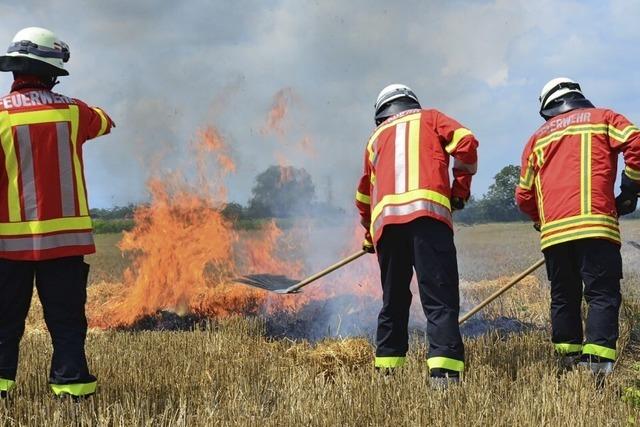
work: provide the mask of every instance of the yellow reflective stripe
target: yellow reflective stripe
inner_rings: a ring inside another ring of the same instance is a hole
[[[529,157],[526,167],[524,176],[521,176],[519,182],[519,186],[525,190],[529,190],[532,188],[534,180],[533,156],[533,152]]]
[[[590,215],[580,215],[564,218],[559,220],[551,221],[541,227],[541,231],[543,235],[551,230],[566,227],[571,227],[579,225],[611,225],[616,227],[618,226],[618,222],[617,218],[606,215],[598,214],[592,214]]]
[[[85,186],[81,162],[78,153],[78,138],[79,116],[79,110],[76,105],[69,106],[71,129],[71,139],[73,151],[73,158],[74,168],[79,206],[79,212],[81,216],[88,216],[88,206],[86,196]]]
[[[577,125],[569,126],[562,130],[554,132],[551,134],[536,141],[534,146],[534,150],[541,150],[551,143],[562,138],[562,137],[572,135],[579,135],[586,132],[590,132],[594,134],[604,134],[608,133],[608,125],[600,124],[598,125]]]
[[[560,343],[559,343],[554,344],[554,345],[556,352],[561,354],[574,353],[581,352],[583,348],[582,344]]]
[[[620,237],[618,229],[618,225],[610,222],[597,219],[581,219],[574,222],[565,224],[554,228],[550,230],[541,230],[541,238],[544,242],[547,239],[551,239],[580,231],[587,231],[591,232],[598,230],[607,233],[607,237],[615,238],[617,241]],[[557,230],[567,229],[563,231],[559,231]]]
[[[373,185],[377,184],[376,183],[376,175],[372,172],[370,176],[370,183]]]
[[[101,127],[96,137],[102,136],[106,131],[108,125],[108,121],[104,113],[100,108],[96,107],[92,107],[93,110],[100,116],[101,122]]]
[[[454,131],[451,141],[445,146],[445,151],[450,154],[454,151],[461,140],[465,137],[472,134],[471,130],[464,128],[459,128]]]
[[[551,143],[565,136],[572,135],[578,135],[587,132],[594,134],[606,134],[618,142],[625,143],[633,133],[640,131],[636,126],[631,125],[622,130],[620,130],[611,125],[599,124],[589,125],[582,124],[570,126],[562,130],[554,132],[547,136],[536,141],[534,148],[534,150],[542,149]]]
[[[420,119],[421,112],[401,117],[390,122],[377,128],[376,130],[370,138],[367,147],[369,154],[369,160],[372,161],[375,153],[373,151],[373,144],[380,134],[387,129],[401,123]]]
[[[438,368],[443,369],[447,369],[452,371],[461,372],[464,370],[464,362],[459,360],[454,359],[445,357],[432,357],[427,359],[427,364],[429,369],[434,369]]]
[[[573,229],[558,233],[551,236],[542,238],[541,241],[541,248],[544,249],[550,246],[574,240],[589,238],[603,238],[612,240],[620,243],[621,241],[620,235],[618,231],[615,231],[605,227],[595,226],[576,230]]]
[[[83,217],[69,217],[38,221],[33,221],[9,223],[0,223],[0,236],[15,236],[41,234],[64,231],[83,230],[88,230],[92,229],[92,222],[89,216]]]
[[[613,349],[595,344],[585,344],[582,350],[583,354],[593,355],[601,357],[612,360],[616,360],[617,353],[615,349]]]
[[[70,111],[71,107],[78,108],[75,106],[70,106],[69,109],[53,109],[9,114],[12,127],[13,126],[28,125],[35,124],[71,121],[71,115]]]
[[[14,222],[21,221],[21,213],[19,187],[19,177],[18,162],[14,144],[13,134],[8,112],[5,111],[0,114],[0,140],[4,154],[5,160],[5,168],[8,178],[8,189],[7,187],[8,201],[9,221]]]
[[[538,167],[541,168],[544,162],[544,153],[543,149],[539,149],[534,151],[535,155],[535,160],[537,164]]]
[[[536,190],[537,195],[536,199],[538,207],[538,212],[541,223],[543,224],[545,223],[544,206],[543,195],[541,187],[541,181],[539,173],[535,178]]]
[[[386,205],[399,205],[408,203],[416,200],[423,199],[434,201],[444,206],[450,210],[451,208],[449,198],[435,191],[423,189],[416,190],[410,191],[400,194],[390,194],[383,197],[375,206],[372,213],[372,222],[373,224]]]
[[[358,191],[356,194],[356,200],[362,203],[366,204],[370,204],[370,196],[363,194]]]
[[[589,132],[581,134],[581,160],[580,164],[581,166],[581,214],[585,215],[589,215],[592,209],[591,196],[591,186],[592,164],[591,157],[592,143],[591,134]]]
[[[82,384],[70,384],[64,385],[50,384],[50,386],[55,395],[59,396],[63,394],[67,394],[78,397],[92,394],[96,392],[97,382],[94,382]]]
[[[609,237],[619,240],[620,236],[619,231],[599,224],[592,224],[587,223],[583,224],[578,224],[581,228],[571,228],[567,230],[557,232],[553,234],[549,235],[546,233],[542,235],[542,240],[553,239],[558,237],[580,232],[592,232],[596,231],[606,233],[608,238]]]
[[[640,180],[640,170],[637,170],[632,168],[628,166],[626,166],[625,169],[625,174],[630,178],[637,181]]]
[[[634,133],[640,131],[640,129],[634,125],[630,125],[623,129],[622,130],[618,129],[612,125],[608,125],[608,130],[609,136],[615,140],[623,144],[626,143],[630,136]]]
[[[409,124],[408,156],[407,160],[408,166],[408,191],[419,189],[420,165],[420,120],[411,120]]]
[[[10,380],[2,378],[0,378],[0,391],[4,391],[6,392],[11,390],[15,385],[15,381]]]
[[[375,368],[395,368],[402,367],[405,363],[407,357],[375,357]]]

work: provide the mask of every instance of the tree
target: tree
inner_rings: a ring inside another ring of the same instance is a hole
[[[520,175],[520,167],[513,165],[507,165],[494,177],[494,183],[489,187],[488,191],[480,202],[483,206],[484,213],[487,219],[491,221],[516,221],[526,219],[524,215],[519,210],[515,202],[515,189],[518,184]]]
[[[250,215],[259,217],[270,216],[281,218],[302,214],[310,211],[315,194],[315,188],[311,176],[305,169],[288,166],[271,166],[256,177],[256,183],[252,190],[252,197],[249,202],[249,209]]]
[[[232,221],[236,221],[242,218],[244,214],[244,210],[243,206],[234,202],[232,202],[225,205],[221,212],[223,216],[227,219]]]

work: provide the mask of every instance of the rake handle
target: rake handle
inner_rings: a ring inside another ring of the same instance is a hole
[[[460,317],[458,321],[459,325],[460,325],[481,310],[487,305],[496,299],[508,290],[527,276],[536,270],[545,263],[545,259],[542,258],[528,268],[506,285],[502,287],[461,317]]]
[[[286,293],[292,293],[309,284],[319,279],[344,266],[359,258],[368,252],[361,250],[343,259],[321,271],[315,274],[288,288],[287,287]]]

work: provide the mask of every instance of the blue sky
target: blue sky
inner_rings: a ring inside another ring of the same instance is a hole
[[[401,82],[412,87],[425,107],[437,108],[455,118],[474,131],[480,141],[480,167],[472,192],[478,196],[485,192],[496,172],[506,164],[519,163],[521,149],[529,136],[541,123],[536,99],[543,84],[555,76],[568,76],[578,80],[593,103],[618,110],[636,123],[640,122],[638,43],[640,39],[640,1],[546,1],[507,0],[485,1],[349,1],[329,0],[233,1],[111,1],[107,2],[22,0],[19,4],[0,1],[0,39],[8,44],[16,30],[26,26],[44,26],[53,30],[71,46],[70,77],[64,78],[56,90],[105,108],[119,125],[112,135],[85,146],[86,170],[92,207],[100,207],[146,200],[145,180],[150,176],[166,174],[183,164],[198,127],[216,124],[227,138],[239,168],[227,181],[230,199],[246,203],[255,175],[285,154],[290,163],[307,169],[315,178],[319,197],[323,199],[328,175],[332,177],[334,199],[341,205],[349,207],[360,171],[363,146],[373,126],[373,103],[379,90],[388,83]],[[274,93],[283,88],[291,88],[295,95],[286,138],[260,134]],[[304,135],[312,140],[316,154],[312,156],[297,148]],[[0,85],[8,90],[10,75],[2,74]]]

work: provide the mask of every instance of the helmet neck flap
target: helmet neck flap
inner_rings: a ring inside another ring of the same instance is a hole
[[[417,109],[421,108],[420,104],[416,101],[411,98],[407,97],[403,97],[394,100],[382,106],[375,116],[376,125],[380,125],[382,123],[388,118],[404,111],[412,109]]]
[[[594,105],[580,93],[570,92],[548,103],[545,108],[540,110],[540,114],[546,121],[556,116],[576,109],[587,108],[594,108]]]

